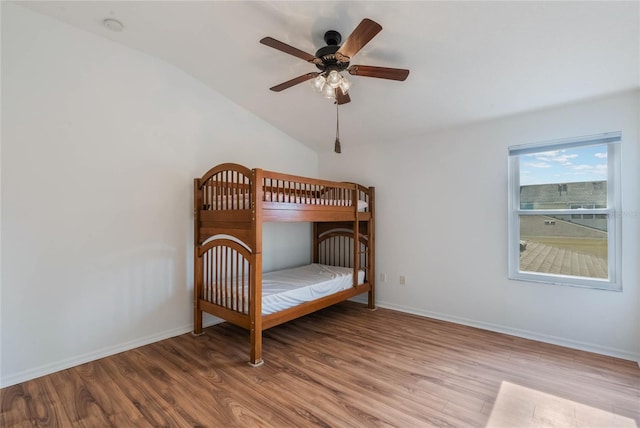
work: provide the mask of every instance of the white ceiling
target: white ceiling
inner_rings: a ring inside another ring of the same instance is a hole
[[[195,77],[238,104],[316,151],[332,150],[335,133],[335,106],[312,91],[307,82],[275,94],[267,88],[316,69],[311,64],[258,43],[262,37],[270,36],[312,54],[324,44],[323,33],[331,28],[342,33],[344,40],[365,16],[381,24],[384,29],[352,59],[351,63],[411,69],[406,82],[352,76],[351,103],[340,107],[340,133],[342,142],[390,141],[423,134],[431,131],[595,97],[640,87],[640,3],[636,1],[620,2],[561,2],[551,1],[529,2],[368,2],[282,2],[278,1],[190,2],[181,1],[163,2],[56,2],[20,2],[24,6],[167,61]],[[100,24],[108,16],[124,22],[125,31],[113,33]]]

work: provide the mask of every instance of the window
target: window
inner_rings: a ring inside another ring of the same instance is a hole
[[[620,209],[619,148],[622,134],[616,132],[592,136],[509,147],[509,277],[513,279],[614,290],[621,290],[620,273]]]

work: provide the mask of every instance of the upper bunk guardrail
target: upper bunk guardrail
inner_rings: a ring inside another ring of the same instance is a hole
[[[358,211],[366,212],[370,210],[371,193],[369,188],[354,183],[336,182],[292,175],[257,169],[251,170],[241,165],[230,163],[225,163],[217,166],[208,171],[197,183],[196,207],[204,211],[235,210],[255,210],[253,192],[257,192],[255,203],[268,203],[272,207],[276,204],[294,204],[320,207],[334,206],[339,207],[349,207],[356,206]],[[262,184],[259,189],[252,184],[258,181]]]
[[[337,182],[285,174],[269,171],[261,171],[262,181],[262,202],[288,203],[317,206],[329,206],[346,207],[357,206],[359,210],[364,211],[368,203],[368,192],[362,195],[358,190],[358,185],[353,183]]]

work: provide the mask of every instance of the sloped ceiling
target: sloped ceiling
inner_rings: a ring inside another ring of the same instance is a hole
[[[309,147],[319,151],[332,150],[335,133],[335,105],[315,93],[307,82],[276,94],[267,88],[316,69],[313,65],[258,43],[262,37],[270,36],[312,54],[324,44],[323,35],[329,28],[341,32],[344,40],[365,16],[381,24],[384,29],[352,59],[352,63],[411,69],[411,75],[403,82],[353,76],[350,103],[340,107],[340,131],[342,142],[363,144],[375,140],[391,143],[431,131],[624,91],[640,87],[640,13],[639,2],[480,2],[296,2],[254,1],[214,2],[210,1],[72,2],[18,2],[18,4],[151,55],[176,66]],[[110,32],[100,23],[110,16],[125,24],[123,32]]]

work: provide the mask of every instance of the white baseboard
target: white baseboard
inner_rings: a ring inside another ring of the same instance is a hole
[[[99,350],[37,367],[13,374],[3,375],[0,381],[0,388],[6,387],[20,383],[96,360],[112,355],[126,351],[193,331],[193,325],[188,325],[153,334],[145,337],[103,348]],[[222,322],[222,320],[211,317],[212,319],[204,322],[203,326],[208,327]]]
[[[496,324],[483,322],[460,317],[452,316],[435,312],[378,301],[375,306],[377,306],[421,316],[459,324],[491,331],[538,341],[570,348],[599,354],[636,362],[640,365],[640,354],[614,348],[607,347],[591,343],[578,341],[534,332],[526,330],[518,329]]]

